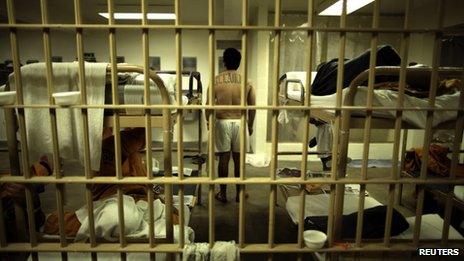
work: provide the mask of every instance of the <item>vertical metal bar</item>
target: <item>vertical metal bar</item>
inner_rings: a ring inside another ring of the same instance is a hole
[[[208,88],[209,92],[208,94],[211,107],[215,104],[214,94],[215,64],[215,30],[212,28],[209,32],[209,36],[208,40],[209,44],[209,65],[210,73],[209,77],[210,87]],[[209,122],[208,157],[208,171],[210,180],[215,178],[215,154],[214,150],[215,132],[215,110],[212,110],[212,113],[209,114]],[[215,232],[215,228],[214,197],[214,184],[209,186],[208,196],[209,206],[208,205],[209,223],[209,242],[211,249],[214,245],[215,238],[214,236]],[[214,0],[208,0],[208,25],[214,25]]]
[[[246,164],[246,154],[248,149],[246,145],[247,139],[247,110],[242,110],[241,113],[240,136],[240,180],[245,180],[246,170],[245,168]],[[247,73],[248,66],[247,59],[247,49],[248,45],[247,41],[247,31],[243,29],[242,34],[242,58],[241,89],[241,106],[247,106],[247,78],[248,80]],[[245,186],[240,184],[239,199],[239,217],[238,242],[240,247],[244,247],[245,241]],[[246,27],[248,23],[248,0],[242,0],[242,15],[241,19],[242,23],[242,26]]]
[[[117,65],[116,56],[117,58],[115,28],[110,28],[109,33],[110,62],[111,70],[112,101],[114,105],[119,105],[118,90]],[[113,116],[114,121],[113,125],[114,129],[115,159],[115,164],[116,176],[119,180],[123,178],[122,173],[121,149],[120,130],[119,113],[117,109],[113,111],[114,118]],[[118,186],[117,194],[119,226],[119,240],[122,248],[126,246],[124,219],[123,196],[123,192],[121,186]],[[108,10],[109,16],[108,23],[110,26],[115,24],[114,13],[114,4],[113,0],[108,0]]]
[[[2,213],[2,215],[0,217],[0,247],[5,247],[7,244],[6,232],[5,221],[3,213],[4,213],[3,206],[3,202],[4,201],[0,200],[0,213]]]
[[[454,135],[454,141],[452,151],[452,158],[451,163],[450,174],[449,179],[455,179],[456,177],[457,168],[459,163],[459,153],[463,136],[464,122],[464,114],[462,111],[458,111],[456,119],[457,119]],[[446,200],[444,216],[444,222],[443,226],[441,244],[446,245],[448,241],[450,221],[453,207],[454,185],[450,185],[448,192],[446,196]],[[464,94],[461,89],[459,104],[458,108],[464,108]],[[464,80],[464,73],[461,78]]]
[[[32,197],[33,197],[32,193],[32,189],[30,184],[26,184],[25,187],[26,204],[28,220],[29,228],[29,238],[31,246],[35,246],[37,245],[36,224],[34,216],[34,206]]]
[[[78,75],[79,79],[79,88],[81,95],[81,104],[86,105],[87,103],[87,99],[85,77],[84,47],[83,40],[83,28],[76,28],[76,38],[77,54],[79,71]],[[84,151],[84,170],[86,179],[91,179],[93,175],[91,169],[89,134],[88,117],[88,110],[84,108],[81,110],[83,131]],[[89,228],[90,244],[92,247],[96,246],[95,230],[93,210],[93,199],[91,189],[91,184],[85,184],[85,195],[89,221]],[[81,0],[74,0],[74,7],[75,21],[76,25],[82,25],[81,4]]]
[[[279,67],[280,57],[280,42],[281,30],[275,30],[274,46],[273,69],[274,73],[272,78],[273,88],[272,106],[278,106],[278,88],[280,65]],[[272,112],[271,154],[272,156],[271,161],[270,172],[270,176],[271,180],[275,180],[276,178],[277,163],[278,159],[277,155],[278,147],[278,124],[277,120],[278,114],[278,110],[274,109]],[[276,185],[270,185],[269,204],[269,213],[268,236],[268,244],[269,248],[274,248],[274,239],[275,233],[274,229],[275,225],[275,210],[277,189]],[[275,0],[275,7],[274,26],[280,26],[281,20],[281,0]]]
[[[398,98],[396,106],[399,108],[403,107],[406,81],[406,68],[408,63],[409,41],[409,33],[403,33],[401,41],[401,65],[399,83]],[[398,170],[398,163],[400,147],[402,119],[403,111],[397,109],[396,114],[395,123],[394,140],[392,156],[393,162],[392,161],[391,179],[400,179],[400,174]],[[384,237],[384,243],[387,248],[390,244],[391,228],[393,208],[395,198],[394,193],[397,185],[391,184],[390,183],[389,188],[388,204],[386,220],[386,227]],[[409,28],[409,20],[411,8],[411,0],[406,0],[404,27],[405,30]],[[403,147],[406,146],[407,133],[405,130],[403,140]],[[404,153],[404,148],[401,152]]]
[[[304,106],[311,106],[311,87],[312,69],[314,61],[313,60],[314,55],[313,50],[313,42],[315,38],[313,35],[313,31],[308,31],[307,34],[307,58],[306,56],[307,66],[306,64],[307,72],[305,82],[306,89],[305,90],[305,95]],[[307,167],[308,157],[309,126],[310,114],[310,110],[305,110],[304,119],[304,128],[302,144],[301,181],[306,180]],[[304,226],[304,210],[306,205],[305,198],[305,190],[304,185],[300,185],[300,208],[298,226],[298,246],[303,249],[304,245],[304,240],[303,236]],[[312,27],[315,19],[314,14],[314,0],[308,0],[307,21],[308,27]]]
[[[15,83],[16,95],[16,103],[19,105],[24,104],[23,98],[22,81],[20,66],[19,51],[17,36],[17,29],[10,29],[10,38],[11,52],[13,60],[14,77]],[[22,162],[22,166],[29,166],[29,160],[27,140],[25,122],[24,108],[17,108],[18,118],[18,122],[20,134],[21,156]],[[7,0],[8,23],[13,24],[16,22],[15,15],[13,0]],[[25,177],[30,177],[30,173],[29,168],[23,167],[22,171]]]
[[[44,54],[46,69],[46,79],[48,99],[50,106],[54,104],[52,95],[54,91],[53,80],[53,69],[51,60],[52,52],[51,54],[50,32],[50,28],[44,28],[42,33],[43,33]],[[56,178],[60,178],[59,147],[57,135],[56,113],[55,109],[49,109],[50,116],[51,120],[51,128],[53,151],[53,161],[55,174]],[[40,3],[41,9],[41,13],[42,25],[48,25],[48,19],[47,0],[41,0]]]
[[[56,199],[58,218],[59,223],[60,243],[62,247],[68,246],[67,245],[67,243],[65,231],[64,210],[64,203],[65,189],[64,184],[56,184]],[[67,253],[63,252],[61,253],[64,255]]]
[[[16,110],[12,108],[4,108],[4,113],[6,129],[6,135],[10,167],[10,172],[12,176],[17,176],[21,175],[20,170],[20,160],[18,156],[19,154],[17,139],[16,132],[17,127],[16,116],[14,112]]]
[[[183,92],[182,87],[182,69],[181,65],[182,61],[182,33],[181,29],[176,29],[175,33],[176,57],[176,70],[177,104],[182,107],[182,96]],[[182,180],[184,178],[183,149],[184,151],[183,142],[183,114],[184,110],[177,110],[177,151],[178,173],[179,180]],[[184,222],[184,185],[179,185],[178,195],[179,199],[179,227],[179,247],[183,248],[185,243],[184,240],[185,231]],[[175,0],[175,13],[176,15],[175,24],[177,27],[180,23],[180,0]]]
[[[144,82],[144,104],[147,106],[151,105],[150,79],[149,56],[149,32],[147,28],[142,28],[142,40],[143,60]],[[151,115],[151,110],[146,108],[145,113],[145,122],[146,134],[145,132],[146,140],[146,160],[147,174],[149,179],[153,178],[152,165],[152,148]],[[141,0],[141,7],[143,16],[142,21],[142,25],[148,25],[147,12],[147,0]]]
[[[329,245],[332,246],[335,239],[339,237],[341,229],[341,218],[343,209],[344,185],[341,184],[336,186],[331,185],[331,200],[335,205],[331,204],[330,209],[332,213],[329,214],[328,227],[328,237]],[[339,160],[339,149],[340,131],[341,111],[336,110],[335,114],[333,131],[334,133],[333,137],[332,160],[332,164],[331,168],[332,172],[332,179],[336,180],[339,175],[344,175],[344,171],[346,168],[346,158],[342,157],[340,159],[340,164],[338,164]],[[339,41],[339,52],[337,73],[336,104],[337,108],[342,105],[342,94],[344,74],[344,64],[346,40],[346,32],[340,32]],[[340,28],[346,28],[346,0],[343,0],[342,7],[342,14],[340,20]],[[348,139],[348,133],[342,133],[342,139]],[[341,144],[344,144],[343,140]]]
[[[50,35],[50,28],[43,28],[43,36],[44,54],[46,69],[46,80],[49,104],[53,105],[54,103],[52,95],[54,91],[53,80],[53,69],[51,59],[52,54],[51,50]],[[61,178],[60,158],[57,126],[56,109],[49,109],[50,120],[51,124],[51,130],[53,153],[53,158],[54,174],[57,179]],[[61,247],[67,245],[64,227],[64,211],[63,207],[64,203],[63,197],[64,197],[64,184],[56,184],[56,198],[59,229]],[[48,7],[47,0],[40,0],[42,25],[48,24]]]
[[[149,66],[149,32],[148,28],[142,28],[142,51],[144,82],[144,105],[151,105],[150,77],[151,72]],[[152,162],[152,140],[151,117],[151,109],[145,109],[145,133],[146,155],[146,163],[147,179],[153,179]],[[154,211],[153,206],[154,196],[152,187],[148,186],[147,190],[147,194],[149,218],[149,232],[148,234],[150,247],[154,247],[155,245]],[[147,12],[147,0],[141,0],[142,25],[148,25]],[[154,253],[150,253],[150,257],[152,257]]]
[[[404,168],[404,162],[405,154],[407,143],[408,129],[404,129],[403,131],[402,138],[401,150],[400,159],[400,163],[398,175],[398,178],[401,178],[401,174]],[[397,203],[400,207],[402,200],[402,196],[404,184],[399,184],[398,190],[397,193]],[[407,38],[408,40],[409,42],[409,38]],[[400,111],[401,113],[403,112],[401,111]]]
[[[16,104],[20,105],[24,104],[23,95],[19,53],[19,47],[17,37],[17,29],[10,29],[10,38],[11,52],[13,60],[14,77],[15,81],[16,95]],[[27,141],[25,119],[25,111],[21,108],[17,108],[20,137],[21,151],[22,167],[22,171],[25,178],[31,178]],[[31,246],[35,246],[37,243],[37,237],[35,231],[35,222],[33,214],[33,209],[32,194],[30,186],[26,186],[25,195],[26,197],[27,211],[29,223],[29,238]],[[16,21],[14,9],[14,5],[12,0],[7,1],[8,24],[14,24]]]
[[[371,134],[372,112],[374,88],[376,59],[377,57],[378,33],[376,32],[371,34],[370,59],[369,66],[368,87],[366,107],[367,107],[366,114],[364,130],[363,149],[363,157],[361,169],[361,179],[366,180],[367,178],[367,170],[368,166],[370,141]],[[360,187],[358,207],[357,223],[356,234],[356,245],[359,246],[361,245],[362,235],[363,219],[365,196],[365,186],[363,183]],[[376,0],[374,3],[372,26],[373,29],[378,29],[379,25],[379,18],[380,0]]]
[[[441,32],[435,33],[435,37],[433,49],[432,68],[430,83],[430,91],[428,104],[431,108],[435,106],[435,101],[438,84],[438,70],[441,46]],[[423,145],[423,152],[421,162],[420,180],[425,180],[427,177],[427,166],[429,159],[429,148],[431,141],[434,111],[427,111],[427,115]],[[419,245],[421,222],[424,199],[424,189],[423,185],[418,186],[419,191],[416,210],[416,216],[414,230],[413,245]],[[443,21],[443,1],[438,1],[438,9],[437,7],[438,17],[437,26],[440,31],[442,29]]]

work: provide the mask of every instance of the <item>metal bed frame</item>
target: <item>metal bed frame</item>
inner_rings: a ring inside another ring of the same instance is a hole
[[[357,92],[357,88],[367,81],[369,77],[369,70],[365,70],[352,81],[348,87],[349,91],[345,98],[344,106],[348,106],[352,107],[348,112],[354,111],[358,108],[354,104],[354,99]],[[288,83],[297,83],[303,86],[300,80],[286,78],[286,73],[279,78],[279,86],[281,86],[283,82],[283,88],[279,92],[279,97],[285,100],[290,105],[304,105],[305,90],[302,87],[301,100],[295,100],[287,96]],[[419,82],[422,86],[427,85],[431,75],[431,68],[419,68],[407,68],[406,74],[407,74],[408,83],[414,84],[415,82]],[[394,118],[377,117],[373,116],[371,129],[394,129]],[[375,76],[399,76],[401,67],[385,66],[380,66],[375,68]],[[349,113],[343,115],[343,117],[349,117],[349,129],[362,129],[365,125],[365,116],[352,115]],[[440,78],[461,78],[464,71],[459,68],[440,68],[438,71]],[[310,114],[312,117],[328,123],[333,122],[335,118],[334,114],[323,110],[316,110]],[[455,121],[449,121],[440,124],[434,128],[438,129],[450,129],[454,127]],[[403,129],[421,129],[418,127],[403,121],[402,126]],[[381,110],[394,110],[397,108],[384,108]],[[409,110],[419,110],[419,108],[409,108]],[[361,109],[365,108],[361,106],[357,106]],[[456,108],[450,108],[447,110],[453,110]]]

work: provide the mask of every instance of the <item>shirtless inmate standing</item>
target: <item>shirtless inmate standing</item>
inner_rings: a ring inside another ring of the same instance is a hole
[[[239,177],[240,155],[240,118],[241,114],[240,110],[216,110],[215,132],[216,130],[215,141],[216,151],[219,158],[218,169],[218,173],[219,177],[228,177],[228,166],[231,152],[234,163],[234,173],[235,177]],[[242,78],[241,74],[237,71],[239,67],[241,59],[241,54],[237,49],[229,48],[224,51],[223,58],[224,66],[228,69],[215,77],[214,88],[215,105],[240,105],[241,101],[241,88]],[[246,95],[245,99],[247,105],[255,105],[255,92],[252,86],[247,83],[246,90]],[[249,110],[248,113],[247,125],[249,134],[253,134],[253,123],[255,116],[255,110]],[[226,185],[221,185],[220,190],[216,195],[216,199],[224,203],[227,202],[226,191]],[[239,187],[237,184],[236,197],[237,202],[239,199]],[[206,111],[207,120],[212,112],[213,111]],[[248,145],[245,147],[248,149]]]

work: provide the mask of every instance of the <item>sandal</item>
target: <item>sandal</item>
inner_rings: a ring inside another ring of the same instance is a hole
[[[227,199],[225,193],[221,192],[217,192],[215,196],[215,199],[223,203],[227,203]]]

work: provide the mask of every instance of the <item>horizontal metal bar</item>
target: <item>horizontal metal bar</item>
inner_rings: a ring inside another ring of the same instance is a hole
[[[172,244],[158,244],[152,248],[148,243],[128,243],[125,247],[121,247],[119,243],[102,243],[92,248],[89,243],[71,243],[67,246],[62,246],[58,243],[39,243],[34,247],[27,243],[11,243],[0,249],[0,252],[107,252],[124,252],[126,253],[131,252],[138,253],[143,252],[178,253],[182,253],[183,249],[179,247],[178,243]],[[288,244],[275,244],[273,248],[269,248],[267,244],[245,244],[243,248],[238,247],[241,253],[293,253],[330,252],[359,252],[363,251],[376,252],[380,252],[385,251],[392,252],[409,251],[416,252],[418,248],[435,248],[441,242],[437,240],[422,241],[418,246],[413,245],[410,241],[396,239],[389,247],[385,247],[383,243],[373,242],[364,242],[362,247],[355,247],[354,244],[338,245],[328,248],[317,249],[301,248],[296,244],[286,243]],[[446,247],[449,248],[461,248],[464,240],[450,240]]]
[[[275,153],[280,156],[281,155],[301,155],[304,153],[301,151],[282,151]],[[321,153],[314,151],[309,151],[305,154],[310,155],[314,155],[325,154],[327,153]],[[305,142],[304,144],[306,144]]]
[[[430,107],[432,106],[422,107],[373,107],[369,108],[365,106],[287,106],[257,105],[247,105],[245,106],[237,105],[166,105],[158,104],[154,105],[132,104],[121,104],[115,105],[111,104],[93,105],[76,105],[64,106],[41,104],[33,104],[23,105],[20,104],[16,105],[6,105],[0,106],[0,108],[34,108],[38,109],[57,108],[77,108],[84,109],[82,108],[93,109],[166,109],[189,110],[198,110],[202,109],[215,110],[305,110],[314,110],[318,111],[325,110],[346,110],[353,111],[357,110],[370,111],[451,111],[464,112],[464,108],[454,108]]]
[[[306,27],[284,26],[256,26],[226,25],[175,25],[149,24],[145,25],[135,24],[66,24],[29,24],[15,23],[9,24],[1,23],[0,28],[19,29],[98,29],[102,30],[115,29],[165,29],[175,30],[173,29],[196,30],[230,30],[245,31],[249,30],[266,31],[290,31],[333,32],[354,32],[377,33],[439,33],[454,34],[459,35],[464,33],[461,30],[445,29],[440,30],[432,28],[399,29],[395,28],[368,28],[348,27],[344,28],[334,27]]]
[[[364,184],[443,184],[464,185],[464,178],[449,179],[447,178],[431,178],[427,179],[409,178],[396,179],[386,178],[373,178],[365,180],[354,178],[342,178],[335,180],[328,178],[314,178],[303,180],[299,177],[291,178],[281,178],[274,180],[268,177],[251,177],[244,179],[229,177],[231,178],[221,178],[211,179],[207,177],[191,177],[181,180],[177,177],[154,177],[152,180],[145,177],[124,177],[120,179],[113,177],[95,177],[88,179],[82,176],[67,176],[58,179],[50,176],[40,176],[28,178],[21,176],[5,176],[0,178],[0,182],[17,183],[54,183],[77,184],[185,184],[264,184],[270,185],[289,184],[352,184],[350,183]]]

